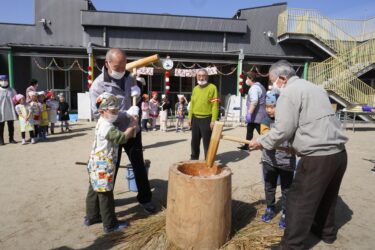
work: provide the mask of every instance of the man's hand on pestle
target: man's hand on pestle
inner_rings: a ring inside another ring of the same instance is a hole
[[[249,145],[249,150],[258,150],[263,148],[261,144],[256,140],[256,138],[255,138],[253,139],[252,139]]]

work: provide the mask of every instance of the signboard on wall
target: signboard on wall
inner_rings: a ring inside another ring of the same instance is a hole
[[[179,77],[195,77],[199,69],[180,69],[176,68],[174,74],[174,76]],[[216,67],[207,67],[205,68],[208,72],[208,75],[216,75],[218,74],[217,69]]]

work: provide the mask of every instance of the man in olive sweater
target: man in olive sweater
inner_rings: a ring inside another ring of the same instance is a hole
[[[215,85],[207,82],[208,78],[208,73],[206,69],[199,69],[197,73],[197,81],[198,85],[193,89],[190,105],[189,112],[189,126],[192,127],[191,154],[191,160],[198,160],[200,152],[200,141],[203,137],[203,142],[205,157],[207,153],[214,123],[217,120],[219,111],[219,102],[218,93],[217,89]]]

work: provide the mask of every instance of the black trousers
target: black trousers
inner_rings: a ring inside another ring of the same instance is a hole
[[[204,153],[206,157],[211,137],[212,131],[210,127],[211,119],[211,117],[203,118],[192,117],[192,130],[191,151],[191,160],[197,160],[199,159],[200,151],[200,143],[201,139],[203,139],[203,143]]]
[[[281,191],[282,196],[281,199],[281,204],[283,212],[287,211],[286,210],[286,201],[287,193],[292,183],[294,175],[293,171],[289,171],[278,168],[272,166],[266,162],[262,162],[263,167],[263,171],[265,186],[265,195],[267,207],[275,207],[275,197],[277,185],[278,177],[280,177]]]
[[[30,138],[34,138],[34,131],[29,131]],[[26,132],[21,132],[21,138],[24,139],[25,139]]]
[[[141,128],[145,130],[146,131],[148,131],[147,124],[149,120],[150,119],[142,119],[141,122]]]
[[[8,128],[9,140],[13,140],[14,138],[14,121],[12,120],[10,121],[6,121],[7,123]],[[0,142],[4,142],[4,134],[5,120],[4,122],[0,122]]]
[[[312,228],[320,239],[335,240],[337,232],[334,225],[335,213],[335,208],[342,179],[347,166],[347,154],[345,150],[332,155],[322,156],[308,156],[302,157],[297,168],[295,177],[287,195],[286,227],[282,242],[282,249],[304,249],[304,241]]]
[[[118,223],[115,212],[115,207],[113,191],[105,192],[95,192],[92,188],[90,182],[86,199],[86,215],[89,220],[95,220],[101,218],[103,223],[103,227],[115,227]]]
[[[259,135],[260,133],[260,124],[256,123],[248,123],[247,126],[246,140],[251,140],[253,139],[253,135],[254,129],[256,129]]]
[[[126,144],[123,144],[119,146],[118,158],[118,162],[115,176],[117,174],[118,170],[121,159],[122,149],[124,148],[125,151],[133,168],[136,183],[138,191],[137,199],[139,203],[143,203],[150,202],[152,198],[152,194],[147,174],[146,168],[144,162],[142,142],[141,132],[138,132],[135,138],[129,139]],[[116,176],[115,179],[116,181]]]
[[[35,137],[38,138],[39,136],[39,128],[40,130],[39,125],[34,125],[34,127]]]

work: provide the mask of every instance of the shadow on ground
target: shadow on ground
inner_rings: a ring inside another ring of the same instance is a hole
[[[337,203],[335,213],[336,213],[335,218],[336,226],[339,234],[339,229],[348,222],[352,219],[353,212],[340,196],[339,196],[337,200]],[[305,243],[305,247],[308,249],[312,249],[314,246],[320,242],[320,239],[313,234],[311,232],[308,238]]]
[[[134,193],[134,196],[132,197],[121,199],[115,199],[115,206],[122,206],[132,204],[136,204],[136,206],[130,208],[123,211],[118,212],[117,215],[120,219],[124,217],[130,220],[133,220],[145,218],[150,215],[144,211],[143,208],[138,205],[138,201],[136,197],[137,193]],[[153,203],[155,204],[157,213],[165,209],[167,201],[167,188],[168,184],[167,180],[155,179],[150,180],[150,184],[153,196]]]
[[[229,163],[232,163],[240,161],[249,156],[251,154],[247,151],[240,150],[242,151],[235,150],[237,151],[231,151],[219,154],[217,154],[216,159],[216,161],[220,161],[220,164],[225,165]]]
[[[179,140],[175,140],[163,141],[148,145],[144,146],[144,150],[145,149],[160,147],[167,146],[173,144],[185,141],[188,139],[181,139]]]
[[[86,135],[88,133],[82,133],[71,132],[67,133],[55,136],[48,137],[48,139],[46,140],[41,140],[37,142],[43,143],[47,143],[54,142],[62,140],[66,140],[69,139]]]

